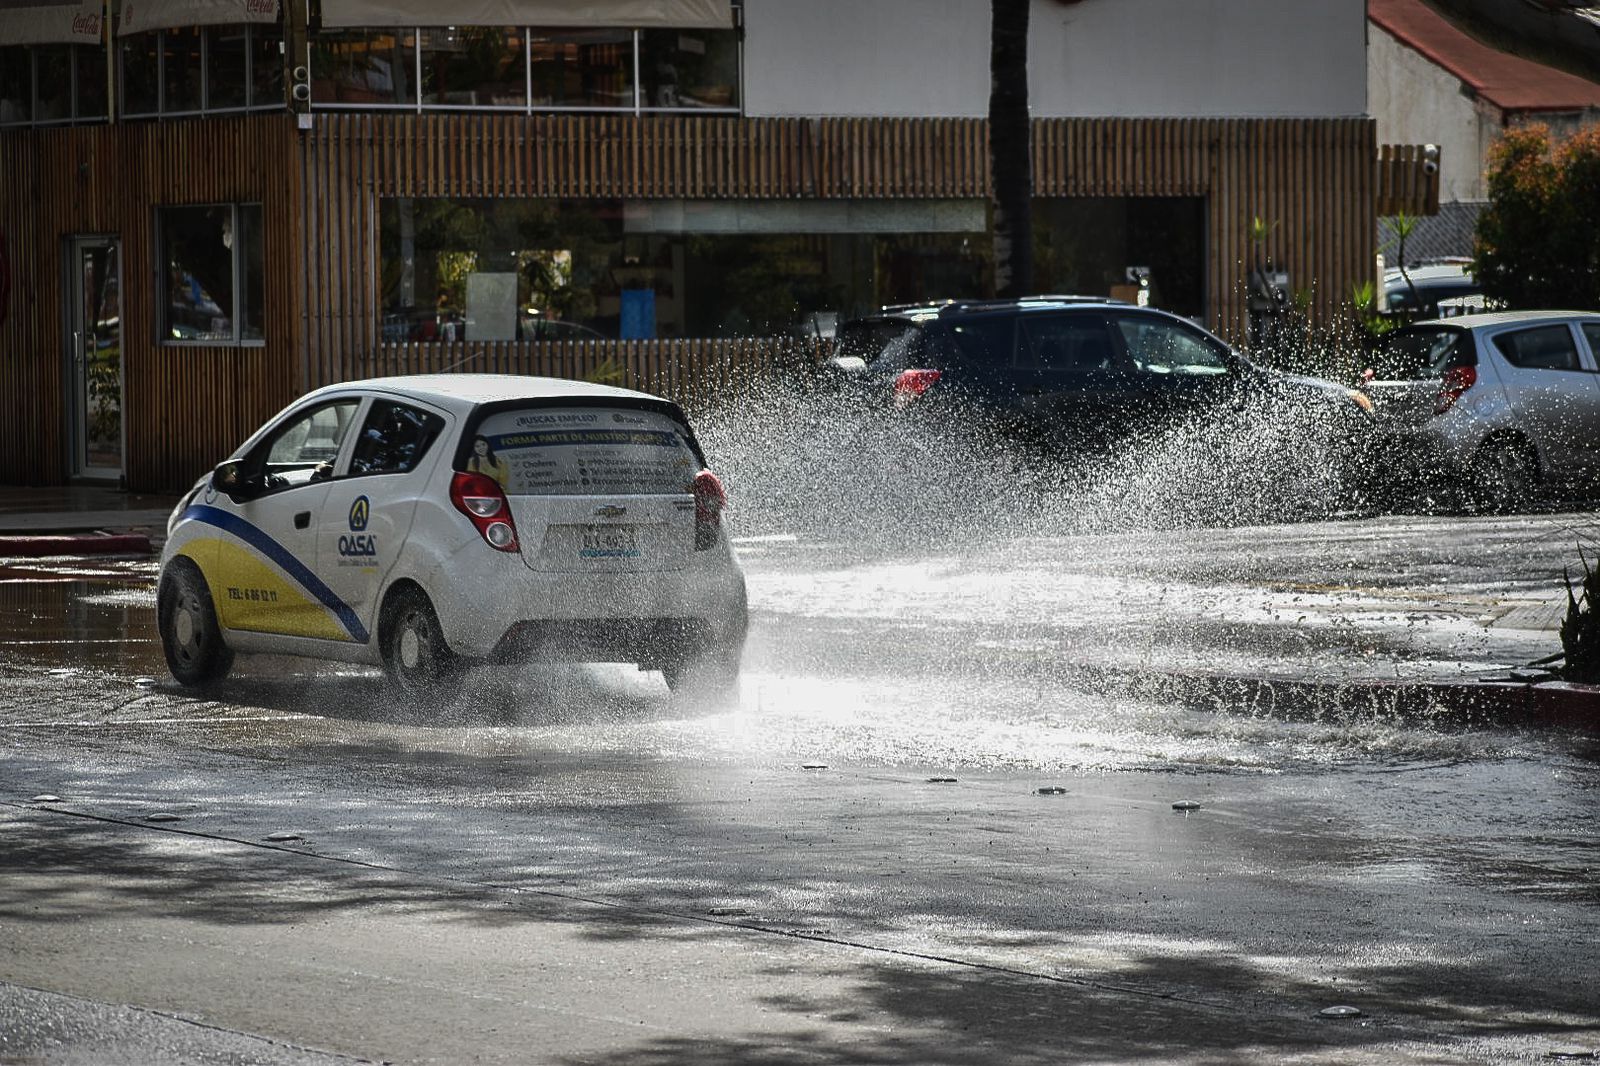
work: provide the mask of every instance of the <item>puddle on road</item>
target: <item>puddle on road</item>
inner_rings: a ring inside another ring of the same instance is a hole
[[[165,669],[155,625],[154,562],[143,560],[131,563],[85,564],[79,561],[0,567],[0,642],[12,658],[27,663],[60,668],[88,668],[114,670],[135,676]]]

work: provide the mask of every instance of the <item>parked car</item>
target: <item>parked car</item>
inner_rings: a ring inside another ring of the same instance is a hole
[[[419,696],[453,677],[462,664],[546,659],[632,662],[662,672],[672,689],[697,684],[724,694],[735,688],[746,626],[745,582],[723,524],[724,494],[679,406],[655,396],[618,388],[548,378],[454,374],[359,380],[316,390],[274,417],[191,490],[170,517],[158,589],[158,626],[171,673],[188,686],[225,676],[236,652],[293,654],[384,666],[400,692]]]
[[[1142,431],[1196,415],[1224,420],[1255,403],[1277,403],[1305,415],[1336,439],[1356,443],[1367,428],[1364,394],[1322,379],[1290,375],[1259,367],[1208,331],[1177,315],[1099,297],[1045,296],[1017,300],[971,301],[889,308],[841,326],[833,366],[835,374],[903,407],[949,399],[959,402],[965,414],[979,413],[1025,438],[1075,450],[1122,442]]]
[[[1384,311],[1391,315],[1404,315],[1409,319],[1443,317],[1476,311],[1490,310],[1489,302],[1464,261],[1420,265],[1402,270],[1394,269],[1385,272],[1383,281]]]
[[[1364,377],[1377,420],[1372,481],[1397,489],[1416,485],[1457,489],[1470,502],[1500,512],[1523,508],[1548,488],[1593,488],[1600,466],[1600,313],[1530,311],[1470,315],[1415,324],[1385,337]]]

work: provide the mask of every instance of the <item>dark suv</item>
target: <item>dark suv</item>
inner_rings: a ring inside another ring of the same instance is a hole
[[[1364,434],[1370,406],[1362,394],[1322,379],[1294,376],[1258,367],[1221,340],[1187,320],[1165,312],[1098,297],[1042,296],[1016,300],[952,302],[890,308],[843,324],[838,334],[833,371],[868,392],[902,407],[932,405],[942,398],[959,403],[965,413],[990,416],[1003,426],[1043,440],[1076,443],[1111,442],[1188,417],[1225,419],[1270,401],[1315,427],[1346,437]]]

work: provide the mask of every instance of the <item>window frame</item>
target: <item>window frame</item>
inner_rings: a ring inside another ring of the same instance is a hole
[[[210,348],[261,348],[267,345],[265,278],[266,233],[264,204],[260,201],[181,203],[154,206],[154,269],[156,285],[155,342],[158,347]],[[227,340],[174,338],[170,336],[167,259],[167,231],[163,216],[166,211],[202,209],[228,207],[230,224],[236,241],[230,251],[231,282],[234,301],[229,317],[232,328],[232,338]],[[238,237],[243,232],[240,222],[240,208],[260,208],[262,218],[261,241],[263,288],[262,299],[261,338],[243,338],[243,316],[240,312],[245,271],[243,261],[243,243]]]
[[[1502,360],[1513,369],[1519,371],[1567,373],[1578,373],[1593,372],[1584,364],[1582,338],[1576,334],[1572,323],[1567,321],[1538,323],[1519,323],[1495,332],[1486,339]],[[1519,335],[1559,329],[1565,331],[1575,365],[1563,367],[1531,365],[1520,362],[1508,352],[1501,343]]]
[[[120,111],[118,117],[133,120],[242,114],[286,110],[288,106],[287,98],[281,97],[266,103],[256,101],[255,69],[257,36],[267,24],[239,23],[245,31],[244,85],[246,103],[242,106],[210,107],[210,59],[212,26],[201,27],[201,47],[199,57],[201,105],[199,109],[167,110],[165,29],[150,30],[133,36],[152,36],[155,41],[156,64],[155,69],[156,103],[154,110]],[[116,100],[125,107],[128,97],[126,90],[126,66],[123,49],[120,44],[116,48]],[[280,34],[277,38],[282,56],[283,40]]]
[[[81,59],[85,52],[94,51],[101,53],[100,61],[103,66],[105,47],[70,42],[67,76],[69,80],[69,114],[63,118],[39,119],[39,48],[44,46],[34,44],[7,46],[23,49],[28,57],[28,89],[29,117],[25,120],[0,123],[0,129],[55,128],[82,125],[106,124],[110,122],[109,105],[101,114],[89,115],[81,114],[79,71]]]
[[[557,113],[577,114],[638,115],[650,114],[726,116],[744,114],[745,98],[745,55],[742,25],[735,23],[726,30],[736,35],[735,101],[724,107],[662,107],[645,104],[641,65],[642,36],[645,31],[637,27],[627,28],[630,38],[631,104],[613,107],[586,105],[543,105],[534,103],[532,57],[534,35],[542,30],[547,32],[556,28],[533,25],[516,25],[523,37],[524,105],[428,104],[423,102],[422,82],[423,62],[423,35],[430,27],[408,26],[347,27],[364,32],[388,32],[403,36],[409,33],[415,42],[412,61],[416,100],[409,103],[380,103],[325,101],[310,101],[309,108],[314,111],[394,111],[419,114],[461,112],[535,115]],[[307,63],[316,44],[316,37],[307,40]]]

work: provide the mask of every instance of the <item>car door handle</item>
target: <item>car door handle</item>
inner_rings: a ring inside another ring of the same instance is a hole
[[[308,510],[304,512],[300,512],[294,515],[294,527],[297,529],[307,529],[310,523],[311,514]]]

